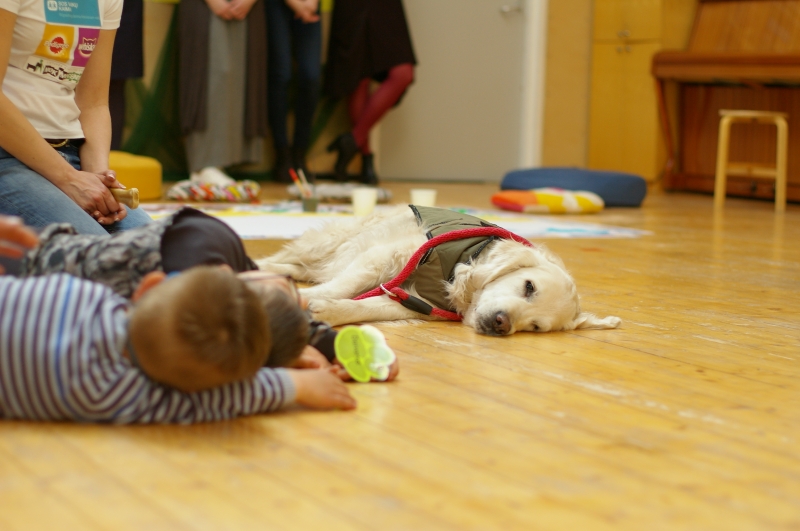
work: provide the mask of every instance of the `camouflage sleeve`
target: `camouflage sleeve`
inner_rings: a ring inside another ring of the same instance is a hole
[[[40,245],[28,253],[23,261],[20,276],[36,276],[57,273],[67,273],[77,277],[105,284],[122,296],[130,298],[143,277],[149,272],[161,270],[161,260],[160,245],[162,236],[170,218],[166,218],[139,228],[107,235],[85,235],[77,234],[74,228],[67,224],[50,225],[40,234]]]

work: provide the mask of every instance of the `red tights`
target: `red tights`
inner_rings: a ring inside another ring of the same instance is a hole
[[[353,93],[349,96],[348,107],[351,120],[354,125],[352,133],[359,148],[363,154],[371,153],[369,142],[369,131],[396,103],[414,79],[414,66],[410,63],[403,63],[390,69],[387,79],[380,84],[374,92],[370,93],[371,78],[363,79]]]

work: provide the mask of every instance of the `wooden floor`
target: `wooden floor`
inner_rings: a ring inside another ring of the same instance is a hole
[[[348,413],[295,410],[214,425],[121,427],[0,422],[0,528],[4,530],[372,530],[471,529],[636,530],[800,530],[800,206],[792,204],[784,216],[775,216],[771,203],[729,199],[723,216],[713,217],[711,196],[650,194],[642,209],[610,209],[586,220],[653,231],[651,236],[627,240],[548,240],[576,277],[585,310],[623,318],[620,330],[518,335],[507,338],[480,337],[458,323],[380,326],[402,362],[400,380],[391,384],[351,385],[360,407]],[[440,204],[487,206],[493,185],[440,185]],[[273,242],[247,244],[256,255],[279,247]],[[406,201],[408,185],[390,185],[398,202]],[[266,191],[268,198],[283,194],[277,186]]]

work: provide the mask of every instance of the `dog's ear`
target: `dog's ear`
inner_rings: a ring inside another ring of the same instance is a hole
[[[496,279],[518,269],[529,267],[535,267],[541,264],[543,259],[552,261],[548,254],[558,259],[547,250],[540,252],[539,247],[534,248],[525,246],[513,240],[501,240],[493,244],[486,261],[479,262],[473,269],[474,282],[476,282],[478,287],[482,287]]]
[[[487,284],[504,275],[521,268],[528,267],[534,267],[540,264],[542,259],[552,260],[538,252],[538,245],[535,250],[512,240],[501,240],[494,243],[485,261],[480,261],[476,264],[470,263],[457,265],[454,270],[454,282],[447,286],[450,299],[458,311],[463,311],[472,303],[472,295]],[[548,251],[545,251],[559,261],[557,257]]]
[[[459,313],[463,313],[468,308],[472,301],[472,296],[479,286],[476,282],[476,278],[474,275],[475,268],[473,264],[466,264],[460,263],[454,268],[453,275],[453,282],[445,286],[449,299]]]
[[[604,318],[600,318],[591,313],[585,312],[581,312],[575,319],[573,322],[573,329],[613,329],[618,327],[621,323],[621,319],[615,316],[611,316]]]
[[[551,251],[548,247],[541,243],[537,243],[535,248],[540,254],[543,257],[550,262],[558,266],[566,271],[566,267],[564,263],[560,257],[556,254]]]

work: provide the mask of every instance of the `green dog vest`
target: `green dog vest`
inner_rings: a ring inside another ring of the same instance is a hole
[[[459,239],[446,242],[432,248],[422,257],[417,268],[406,281],[414,283],[417,293],[436,307],[456,311],[447,300],[446,283],[452,283],[454,279],[453,271],[456,265],[474,260],[490,243],[498,238],[494,235]],[[418,225],[429,229],[426,233],[428,240],[445,233],[458,230],[486,227],[499,227],[475,217],[446,209],[409,205],[416,217]]]

